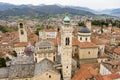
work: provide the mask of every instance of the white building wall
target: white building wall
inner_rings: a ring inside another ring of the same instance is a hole
[[[105,75],[112,74],[103,64],[100,64],[100,73],[101,75]]]

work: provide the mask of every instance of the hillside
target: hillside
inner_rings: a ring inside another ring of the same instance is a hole
[[[68,7],[61,7],[57,5],[41,5],[37,6],[29,5],[18,5],[20,6],[9,4],[4,4],[6,3],[2,4],[4,3],[0,4],[0,6],[1,8],[2,6],[2,10],[0,7],[0,14],[0,18],[5,18],[11,16],[37,16],[35,17],[50,15],[63,14],[68,13],[74,15],[91,16],[92,16],[96,15],[88,11],[83,10],[79,10]]]

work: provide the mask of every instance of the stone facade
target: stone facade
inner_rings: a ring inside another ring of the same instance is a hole
[[[19,21],[18,25],[18,29],[20,42],[27,42],[28,41],[27,38],[27,33],[25,23],[23,21]]]
[[[70,24],[70,19],[67,17],[65,17],[64,20],[63,24],[65,25],[62,26],[61,33],[61,50],[62,50],[61,54],[61,58],[62,70],[63,80],[71,80],[71,76],[72,64],[72,30],[73,30]]]

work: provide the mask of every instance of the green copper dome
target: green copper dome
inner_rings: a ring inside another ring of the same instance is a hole
[[[67,16],[66,16],[63,21],[64,21],[64,24],[69,24],[70,22],[70,18]]]
[[[70,21],[70,19],[67,15],[64,19],[64,21]]]

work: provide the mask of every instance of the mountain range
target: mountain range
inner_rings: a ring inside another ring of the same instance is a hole
[[[50,15],[61,14],[65,14],[66,12],[73,15],[77,15],[88,16],[94,16],[98,14],[105,14],[109,15],[120,16],[120,8],[116,9],[104,10],[100,11],[96,11],[85,7],[74,6],[70,6],[54,5],[43,5],[45,4],[41,5],[36,5],[38,6],[30,5],[15,5],[7,3],[0,3],[0,18],[11,16],[24,16],[22,15],[27,16],[43,16]]]

